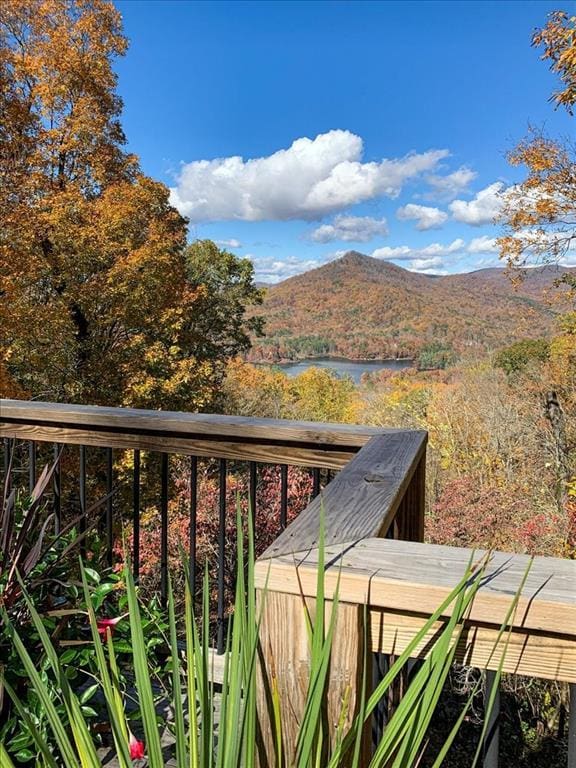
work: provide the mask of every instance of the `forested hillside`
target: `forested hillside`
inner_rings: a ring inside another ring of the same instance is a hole
[[[265,319],[266,336],[255,341],[249,359],[275,361],[326,355],[360,358],[418,357],[425,364],[460,355],[468,349],[482,351],[494,349],[522,338],[537,338],[548,334],[561,307],[550,299],[552,284],[566,270],[550,266],[529,270],[523,282],[513,285],[503,269],[487,269],[460,275],[436,276],[413,273],[393,264],[350,251],[340,259],[268,288],[260,313]]]

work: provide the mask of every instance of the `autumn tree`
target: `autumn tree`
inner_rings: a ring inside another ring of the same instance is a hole
[[[553,93],[550,98],[559,106],[565,106],[569,114],[573,114],[573,108],[576,101],[576,15],[569,16],[565,11],[556,11],[551,14],[547,23],[541,30],[537,30],[533,36],[532,45],[544,48],[542,59],[550,62],[550,68],[560,76],[562,89]]]
[[[119,14],[111,2],[100,0],[5,0],[0,7],[0,268],[2,275],[0,367],[2,393],[71,401],[161,407],[207,408],[222,378],[226,358],[246,348],[245,304],[258,299],[249,266],[211,248],[203,259],[186,250],[186,222],[170,204],[168,188],[141,173],[136,156],[127,153],[120,118],[122,104],[115,91],[114,59],[127,51]],[[215,307],[224,294],[235,311],[220,315]],[[213,337],[206,343],[207,316],[212,318]],[[221,265],[215,270],[211,258]]]
[[[499,242],[501,256],[513,268],[522,267],[534,260],[546,263],[558,263],[576,246],[576,149],[573,142],[565,142],[550,138],[541,132],[533,130],[509,155],[511,165],[526,167],[527,175],[523,182],[508,189],[503,195],[502,221],[505,231]],[[553,93],[551,99],[558,105],[563,105],[571,116],[576,102],[576,16],[570,16],[562,10],[550,14],[547,24],[533,35],[532,44],[543,49],[542,59],[549,61],[552,70],[559,75],[562,89]],[[569,276],[565,282],[571,284]]]
[[[513,165],[524,166],[527,172],[524,181],[507,189],[503,197],[502,220],[505,231],[499,239],[500,255],[514,271],[535,262],[562,264],[576,247],[576,148],[573,142],[553,139],[538,131],[534,131],[510,153],[509,160]],[[575,474],[574,446],[567,437],[567,416],[575,410],[571,394],[575,383],[571,370],[570,359],[573,342],[572,333],[565,333],[551,343],[550,350],[550,375],[547,382],[541,381],[539,395],[548,423],[547,437],[555,457],[556,477],[556,498],[559,509],[567,509],[570,480]],[[576,102],[576,18],[558,10],[550,16],[547,24],[535,33],[532,41],[535,46],[543,46],[543,59],[550,61],[551,67],[560,77],[561,89],[552,94],[551,100],[564,107],[571,116]],[[573,274],[567,273],[558,282],[568,289],[568,295],[576,296],[576,282]],[[570,326],[572,314],[564,318]],[[564,368],[558,369],[558,360]]]
[[[541,132],[534,131],[507,156],[513,166],[523,166],[527,172],[524,181],[507,189],[503,196],[503,206],[501,216],[504,232],[498,241],[501,257],[513,268],[523,268],[531,263],[561,263],[576,244],[576,149],[574,145],[549,138]]]

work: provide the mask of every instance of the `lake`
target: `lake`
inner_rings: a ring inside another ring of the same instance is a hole
[[[322,368],[329,368],[335,371],[340,375],[346,375],[351,377],[355,383],[360,383],[362,374],[377,371],[383,368],[397,370],[401,370],[415,365],[413,360],[378,360],[356,361],[349,360],[342,358],[316,358],[276,365],[290,376],[295,376],[303,372],[312,366]]]

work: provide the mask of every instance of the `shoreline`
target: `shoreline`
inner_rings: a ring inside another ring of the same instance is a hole
[[[414,358],[404,357],[382,358],[347,358],[338,356],[322,355],[323,356],[289,359],[283,358],[279,360],[259,360],[255,361],[251,360],[247,360],[248,363],[255,365],[296,365],[302,363],[312,363],[319,360],[328,360],[336,362],[349,363],[387,363],[394,362],[405,363],[410,362],[415,363]]]

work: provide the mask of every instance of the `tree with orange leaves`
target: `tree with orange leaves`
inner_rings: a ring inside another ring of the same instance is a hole
[[[569,114],[573,114],[573,107],[576,102],[576,15],[569,16],[565,11],[554,11],[550,16],[548,22],[541,30],[537,30],[533,36],[532,45],[545,47],[541,58],[550,62],[551,69],[560,75],[563,89],[552,94],[551,99],[558,106],[565,106]]]
[[[523,182],[510,188],[503,193],[502,221],[504,226],[504,234],[499,240],[501,258],[505,259],[511,267],[524,267],[529,261],[540,261],[544,263],[560,263],[576,245],[576,149],[574,144],[552,139],[537,131],[533,131],[508,155],[511,165],[526,167],[527,175]],[[576,18],[560,10],[551,14],[547,24],[534,34],[532,41],[534,46],[545,46],[542,59],[551,61],[551,69],[560,75],[563,89],[552,94],[551,100],[565,107],[570,115],[576,102]],[[569,276],[565,282],[572,283]]]
[[[107,0],[4,0],[0,7],[0,271],[2,275],[0,319],[0,392],[69,401],[160,407],[205,408],[222,380],[225,359],[248,346],[244,305],[259,299],[250,270],[244,264],[242,285],[238,288],[236,259],[219,252],[223,265],[215,280],[208,253],[192,260],[186,248],[186,222],[170,204],[168,188],[141,173],[136,156],[127,153],[120,121],[122,102],[115,92],[116,77],[111,64],[127,50],[119,12]],[[219,326],[220,344],[205,345],[204,334],[213,297],[233,291],[237,311]]]

